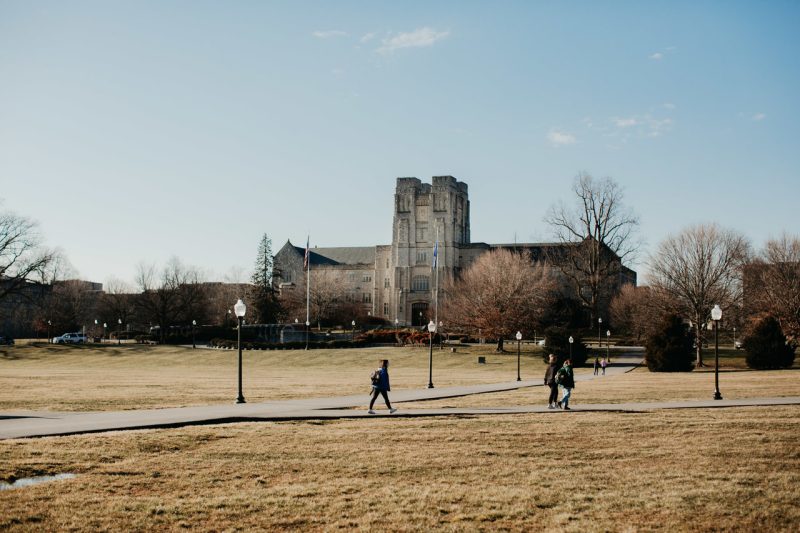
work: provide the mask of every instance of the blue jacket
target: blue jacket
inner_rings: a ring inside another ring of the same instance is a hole
[[[379,373],[379,379],[377,383],[373,386],[379,390],[391,391],[390,387],[388,370],[382,366],[378,371]]]

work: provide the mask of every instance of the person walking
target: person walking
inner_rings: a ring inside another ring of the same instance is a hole
[[[606,368],[608,364],[607,359],[604,357],[601,362],[602,371],[602,375],[605,375],[606,371]]]
[[[388,371],[389,361],[385,359],[381,361],[381,367],[373,372],[372,379],[372,396],[369,407],[368,414],[376,414],[373,408],[376,400],[379,395],[382,395],[386,405],[391,415],[398,410],[392,407],[388,395],[390,388],[389,376]]]
[[[555,409],[557,405],[558,385],[556,382],[556,375],[558,370],[556,356],[553,354],[549,354],[549,363],[544,378],[544,385],[549,387],[550,389],[548,408],[551,409]]]
[[[567,359],[561,369],[558,370],[556,380],[563,389],[563,393],[561,401],[558,402],[558,407],[570,411],[569,402],[572,390],[575,386],[574,376],[570,358]]]
[[[600,366],[600,362],[599,357],[596,356],[594,362],[593,368],[594,372],[594,375],[598,375]]]

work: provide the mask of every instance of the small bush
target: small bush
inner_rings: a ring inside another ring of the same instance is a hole
[[[682,319],[676,315],[666,315],[662,321],[650,334],[646,339],[645,345],[646,349],[646,362],[648,369],[652,372],[688,372],[694,369],[692,348],[693,342],[687,325],[683,323]]]
[[[786,338],[779,323],[774,317],[768,316],[757,323],[751,333],[744,339],[743,346],[746,352],[746,363],[749,368],[756,369],[775,369],[790,368],[793,364],[795,356],[795,348],[786,342]]]
[[[573,336],[572,353],[571,355],[573,367],[579,367],[585,365],[588,357],[588,351],[579,333],[571,332],[565,328],[555,327],[550,327],[545,332],[545,350],[543,354],[544,361],[548,362],[550,353],[555,354],[559,365],[563,364],[563,361],[570,357],[570,348],[569,337]]]

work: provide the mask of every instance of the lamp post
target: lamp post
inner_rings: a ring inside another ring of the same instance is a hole
[[[607,363],[610,363],[610,338],[611,334],[610,330],[607,330],[606,334],[607,338],[607,355],[606,359]]]
[[[355,330],[356,322],[355,320],[352,320],[351,324],[352,328],[351,337],[351,342],[355,341],[354,340],[354,334]]]
[[[310,322],[308,319],[305,323],[306,327],[306,345],[305,349],[308,350],[309,348],[309,342],[310,326]]]
[[[48,318],[47,322],[48,326],[48,337],[47,342],[50,343],[52,342],[51,332],[51,328],[52,322]]]
[[[196,320],[192,320],[192,339],[193,349],[196,349],[196,341],[195,337],[196,331]]]
[[[426,388],[434,388],[432,381],[432,338],[433,334],[436,330],[437,326],[435,322],[432,320],[428,323],[427,328],[429,332],[430,341],[429,364],[429,382]]]
[[[121,343],[121,336],[120,338],[121,333],[122,319],[120,318],[118,318],[118,331],[117,329],[118,345],[122,344]]]
[[[570,336],[568,340],[569,341],[569,345],[570,361],[572,358],[572,347],[574,340],[572,336]]]
[[[601,336],[602,318],[598,316],[598,350],[601,349],[602,345],[601,340]]]
[[[96,318],[94,321],[95,327],[93,332],[94,336],[96,336],[96,332],[98,328],[98,321]]]
[[[101,340],[104,340],[107,335],[107,324],[105,321],[103,324],[103,339]]]
[[[736,347],[736,328],[734,325],[733,330],[733,345],[734,349],[738,349]]]
[[[235,313],[238,320],[237,336],[238,356],[238,396],[235,403],[239,404],[246,403],[242,391],[242,359],[241,336],[241,332],[243,321],[246,311],[246,304],[239,298],[237,302],[234,306]]]
[[[722,319],[722,311],[719,305],[715,305],[711,312],[711,317],[714,322],[715,338],[715,385],[714,400],[723,400],[722,396],[719,390],[718,372],[719,366],[718,334],[719,321]]]
[[[515,336],[518,342],[518,372],[517,381],[521,381],[520,368],[520,360],[521,344],[522,334],[519,330]]]

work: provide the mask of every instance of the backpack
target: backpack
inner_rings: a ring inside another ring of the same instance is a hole
[[[372,385],[377,385],[380,379],[380,371],[381,370],[377,369],[372,372],[372,373],[370,377]]]

